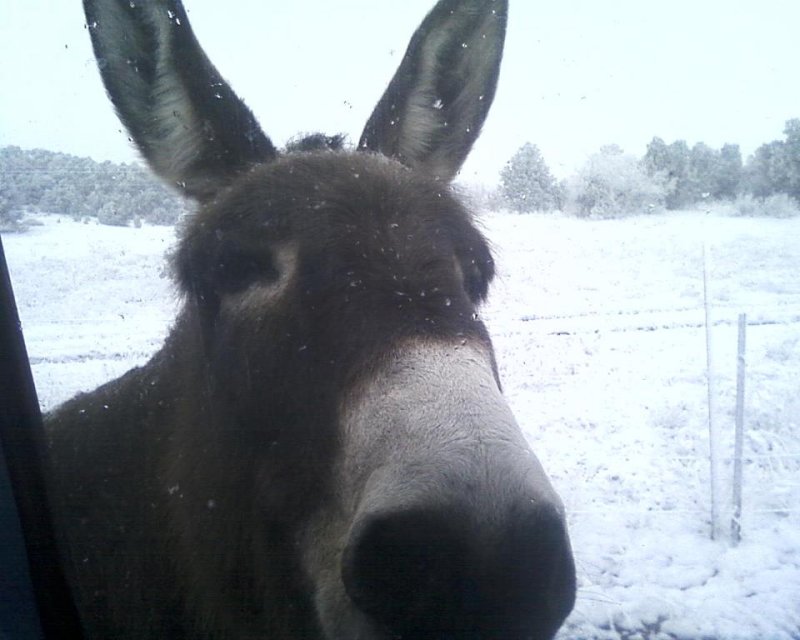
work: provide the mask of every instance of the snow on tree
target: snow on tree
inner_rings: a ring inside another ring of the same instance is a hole
[[[665,201],[667,208],[676,209],[687,206],[695,201],[693,191],[689,182],[689,176],[691,161],[691,152],[685,140],[676,140],[668,146],[671,167],[670,178],[671,190],[667,193]]]
[[[663,139],[655,136],[647,146],[646,153],[643,159],[643,166],[650,176],[660,174],[668,177],[672,169],[672,165],[670,153],[668,146]]]
[[[730,200],[736,198],[740,192],[743,178],[743,165],[741,152],[738,144],[724,144],[720,151],[715,176],[715,198]]]
[[[616,217],[625,215],[650,213],[661,209],[664,203],[666,191],[663,175],[659,172],[653,176],[649,175],[644,162],[629,154],[625,154],[621,148],[615,145],[608,145],[589,157],[586,163],[572,179],[568,181],[567,192],[567,211],[582,217]]]
[[[682,208],[707,199],[733,199],[740,192],[743,174],[741,154],[737,144],[725,144],[720,151],[698,141],[691,149],[685,141],[677,140],[668,145],[661,139],[656,137],[648,144],[643,164],[649,176],[660,179],[666,188],[666,208],[671,209]]]
[[[693,203],[716,196],[716,176],[719,157],[718,152],[702,142],[698,142],[691,149],[683,196],[683,201]]]
[[[749,159],[745,169],[747,190],[755,196],[762,198],[786,191],[789,181],[789,170],[784,142],[777,140],[759,146]]]
[[[684,201],[693,202],[706,199],[717,200],[725,199],[730,200],[735,198],[738,192],[742,176],[742,160],[738,145],[728,144],[724,145],[721,150],[714,149],[699,141],[691,150],[689,169],[684,197]]]
[[[682,195],[686,188],[689,163],[689,149],[685,141],[676,141],[668,145],[662,138],[654,137],[647,146],[647,150],[642,162],[646,173],[653,179],[663,184],[666,190],[665,203],[667,208],[672,209],[684,204]]]
[[[135,164],[119,164],[106,161],[99,164],[91,159],[38,149],[26,150],[11,146],[0,148],[0,175],[6,200],[13,191],[15,209],[26,207],[40,211],[63,214],[79,219],[89,216],[108,224],[125,225],[138,219],[157,224],[174,224],[186,206],[179,194],[165,187],[145,169]]]
[[[21,210],[18,205],[18,196],[16,192],[6,181],[4,176],[0,176],[0,208],[0,231],[12,231],[17,229],[21,218]]]
[[[785,192],[786,193],[800,202],[800,119],[791,119],[786,122],[784,130],[785,138],[784,146],[787,181]]]
[[[562,199],[561,191],[557,181],[548,168],[540,151],[537,146],[528,142],[518,149],[502,170],[501,175],[500,194],[503,201],[510,209],[520,212],[549,211],[560,208]]]

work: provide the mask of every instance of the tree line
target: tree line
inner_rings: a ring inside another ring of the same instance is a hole
[[[0,227],[8,229],[20,224],[25,214],[31,212],[46,212],[68,215],[76,219],[93,218],[104,224],[119,225],[139,224],[144,221],[154,224],[174,224],[186,208],[186,203],[178,193],[167,188],[146,169],[136,164],[116,163],[108,161],[98,163],[90,158],[38,149],[24,149],[14,146],[0,147]]]
[[[682,139],[668,143],[654,136],[641,159],[626,153],[616,145],[608,145],[591,155],[573,177],[560,181],[554,177],[537,146],[526,142],[507,162],[500,175],[500,185],[490,203],[521,212],[562,210],[580,216],[606,217],[696,206],[698,202],[725,202],[741,215],[800,215],[800,118],[786,121],[783,139],[761,145],[744,163],[738,144],[725,144],[718,150],[700,142],[691,147]],[[168,189],[146,169],[136,164],[97,162],[89,158],[39,149],[27,150],[14,146],[0,147],[0,229],[18,228],[27,212],[52,212],[114,225],[141,224],[174,224],[187,209],[187,202],[175,191]]]
[[[534,144],[526,143],[513,155],[501,172],[497,201],[510,209],[521,212],[562,210],[581,216],[605,217],[658,210],[694,207],[697,203],[726,202],[738,213],[748,215],[800,215],[800,118],[786,121],[784,139],[762,144],[744,163],[738,144],[725,144],[718,150],[700,142],[691,147],[683,140],[668,143],[654,136],[641,159],[626,153],[617,145],[608,145],[589,157],[577,173],[566,180],[558,181],[550,171],[539,149]]]

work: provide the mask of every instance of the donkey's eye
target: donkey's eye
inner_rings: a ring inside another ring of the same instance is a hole
[[[252,253],[245,253],[223,249],[218,256],[214,266],[215,284],[219,293],[235,293],[245,289],[255,282],[263,282],[267,283],[275,281],[279,276],[279,272],[274,263],[271,254],[267,251]]]
[[[493,277],[494,271],[494,266],[491,257],[487,255],[482,259],[467,257],[461,259],[460,265],[463,276],[463,286],[470,299],[475,303],[481,302],[487,297],[489,285]]]
[[[488,282],[485,276],[476,264],[468,265],[464,268],[464,287],[470,299],[474,302],[479,302],[485,298],[488,290]]]

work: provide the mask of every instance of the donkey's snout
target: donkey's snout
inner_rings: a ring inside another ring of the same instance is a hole
[[[465,574],[466,542],[446,519],[431,513],[417,510],[396,512],[365,517],[353,532],[343,562],[342,572],[347,593],[359,609],[394,628],[414,620],[419,624],[441,623],[460,608],[453,600],[454,593],[469,599],[471,587]]]
[[[518,509],[512,509],[503,521],[482,524],[463,510],[412,508],[362,515],[352,532],[342,561],[342,576],[347,594],[358,609],[367,614],[396,637],[525,640],[551,638],[573,606],[575,594],[574,567],[562,515],[554,505],[535,506],[530,503]]]

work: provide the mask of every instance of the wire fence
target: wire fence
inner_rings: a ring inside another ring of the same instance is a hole
[[[660,456],[665,460],[698,468],[691,478],[701,489],[707,484],[708,505],[695,507],[650,505],[640,508],[621,502],[604,500],[602,507],[594,508],[579,502],[567,510],[572,517],[604,516],[611,510],[616,515],[635,517],[703,516],[719,521],[715,527],[726,530],[725,520],[735,519],[735,532],[743,516],[772,514],[783,516],[800,513],[796,498],[800,498],[800,483],[793,480],[800,477],[800,450],[793,449],[800,441],[789,444],[788,450],[766,453],[742,451],[739,455],[718,451],[713,452],[724,474],[719,483],[725,493],[719,511],[712,514],[711,503],[712,482],[709,472],[710,454]],[[522,315],[515,319],[497,318],[497,324],[522,333],[531,331],[531,325],[537,326],[539,335],[564,337],[632,331],[643,332],[671,331],[685,329],[702,330],[705,326],[702,307],[687,306],[675,308],[624,309],[612,311]],[[792,300],[787,302],[749,305],[752,310],[746,322],[747,328],[800,325],[800,302]],[[741,465],[745,465],[745,482],[757,483],[770,475],[770,481],[752,489],[759,491],[759,499],[738,507],[734,503],[741,500],[741,488],[734,488],[741,479]],[[731,305],[715,305],[715,319],[709,323],[711,328],[736,326],[735,307]],[[772,496],[774,501],[785,503],[778,506],[764,506],[764,496]],[[751,476],[755,466],[761,471],[756,480]],[[711,393],[716,396],[720,392],[714,388]],[[734,499],[728,497],[729,487]],[[495,324],[495,319],[490,319],[490,325]]]

